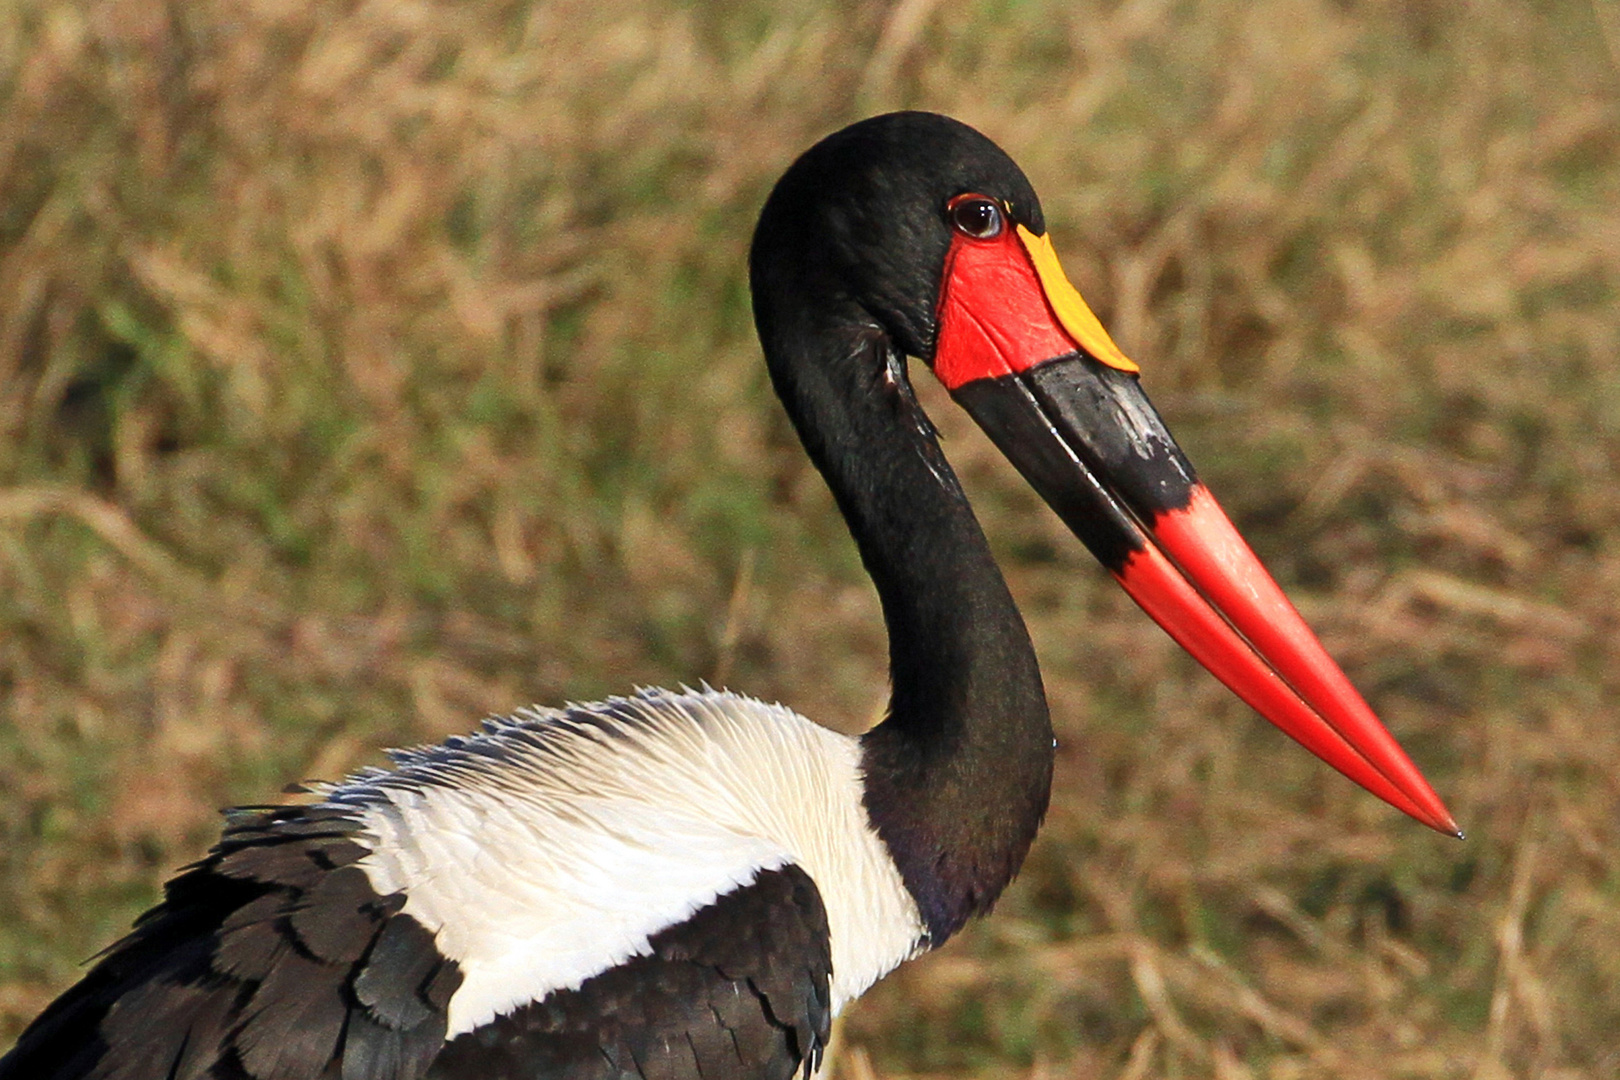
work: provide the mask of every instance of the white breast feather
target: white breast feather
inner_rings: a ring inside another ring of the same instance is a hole
[[[831,933],[833,1012],[917,951],[924,932],[917,908],[862,808],[858,743],[785,709],[722,691],[648,692],[564,712],[529,710],[465,740],[463,747],[404,752],[395,771],[367,773],[324,792],[327,802],[354,810],[364,822],[374,850],[360,862],[380,895],[404,891],[406,911],[435,933],[439,951],[460,964],[465,980],[449,1004],[449,1038],[649,950],[649,937],[769,869],[797,863],[817,883]]]

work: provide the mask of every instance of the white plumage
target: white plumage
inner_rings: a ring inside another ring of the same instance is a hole
[[[833,1012],[921,949],[926,936],[915,903],[863,810],[858,741],[818,726],[791,710],[727,692],[654,690],[568,710],[532,709],[489,723],[484,732],[445,746],[399,752],[394,771],[369,771],[321,791],[327,804],[349,809],[362,818],[371,852],[361,863],[378,895],[405,892],[406,910],[435,935],[439,952],[460,964],[466,979],[449,1004],[449,1038],[648,951],[648,938],[771,868],[796,863],[820,885],[830,927]]]

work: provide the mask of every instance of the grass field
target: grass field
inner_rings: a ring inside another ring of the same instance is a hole
[[[1341,0],[639,4],[626,0],[280,3],[269,0],[14,0],[0,7],[0,1047],[218,833],[216,809],[379,760],[378,747],[434,739],[509,707],[705,678],[787,703],[846,730],[872,723],[885,699],[883,626],[843,526],[770,395],[751,329],[743,256],[764,192],[799,149],[848,120],[898,106],[949,111],[998,139],[1036,182],[1068,270],[1126,350],[1205,479],[1470,832],[1465,844],[1430,834],[1329,773],[1241,706],[1130,605],[929,380],[915,371],[1032,626],[1062,739],[1054,809],[1027,868],[992,918],[888,980],[846,1016],[836,1077],[1601,1079],[1620,1074],[1620,12],[1615,0]]]

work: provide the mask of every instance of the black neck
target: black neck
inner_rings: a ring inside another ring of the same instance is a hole
[[[865,800],[871,822],[890,850],[936,945],[991,905],[1019,868],[1047,807],[1052,767],[1052,731],[1037,663],[1025,626],[969,505],[906,378],[904,363],[883,331],[854,311],[839,319],[824,313],[818,326],[776,327],[765,343],[772,376],[810,455],[832,489],[879,594],[890,640],[892,695],[888,718],[862,738]]]

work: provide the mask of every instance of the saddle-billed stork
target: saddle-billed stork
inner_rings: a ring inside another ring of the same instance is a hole
[[[783,1080],[815,1071],[837,1012],[899,963],[941,943],[992,904],[1018,869],[1047,808],[1054,744],[1037,661],[1020,615],[909,382],[906,357],[919,357],[1134,599],[1186,649],[1277,726],[1359,784],[1431,827],[1455,834],[1453,818],[1304,625],[1207,492],[1139,386],[1138,375],[1061,272],[1033,188],[1011,159],[980,133],[946,117],[912,112],[870,118],[823,139],[787,170],[764,205],[749,257],[756,323],[773,383],[811,458],[830,485],[880,597],[890,641],[892,696],[885,721],[856,739],[831,732],[786,709],[719,690],[646,691],[587,705],[525,710],[318,790],[312,804],[232,811],[218,846],[167,884],[165,898],[32,1023],[0,1066],[3,1080],[415,1080],[649,1078],[667,1080]]]

